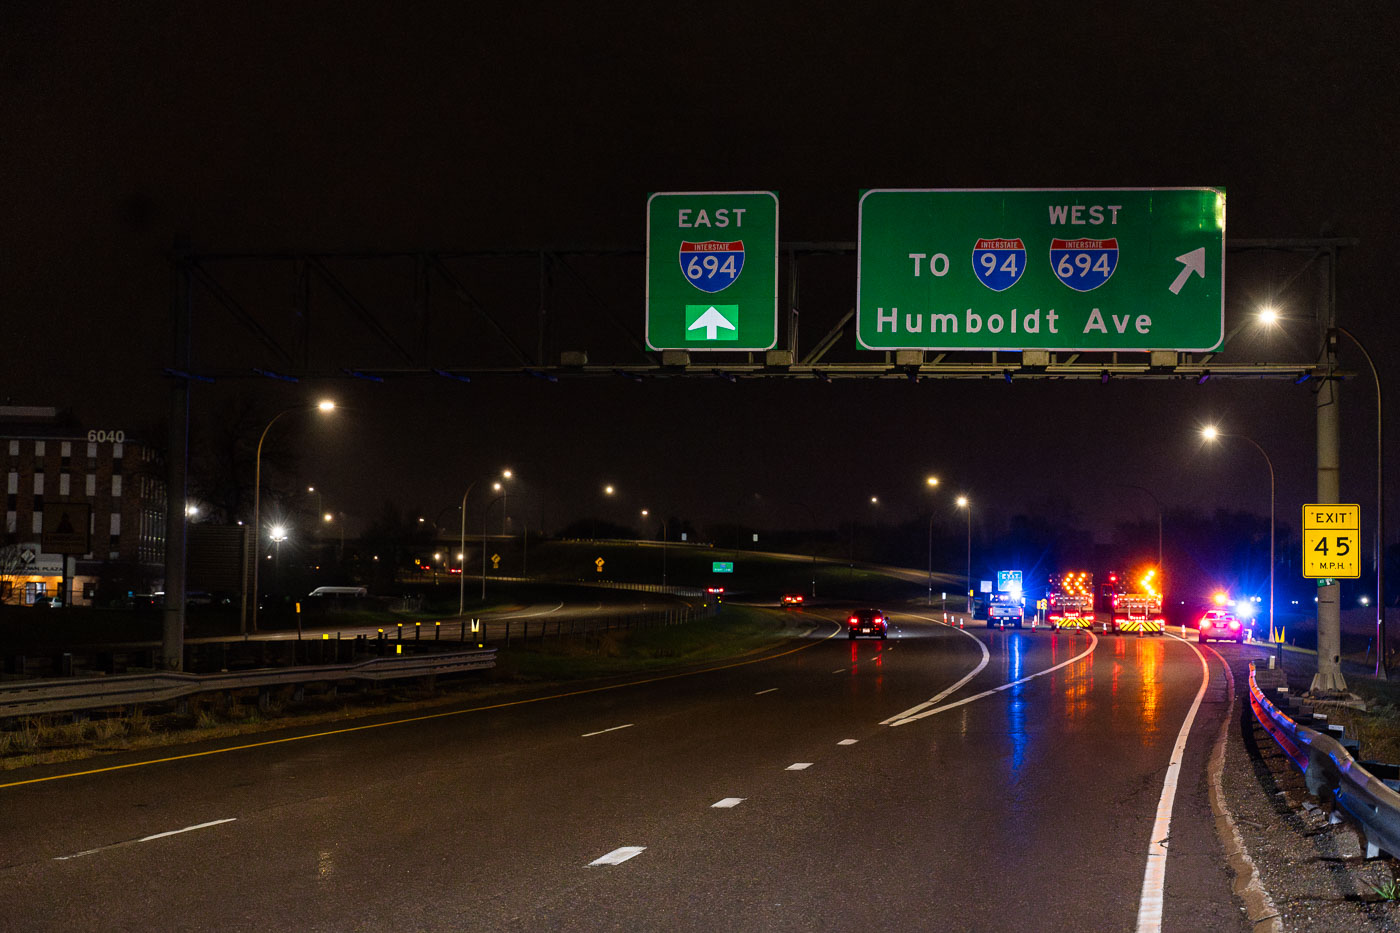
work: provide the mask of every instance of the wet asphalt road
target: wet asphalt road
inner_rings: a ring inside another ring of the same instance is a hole
[[[762,657],[682,675],[653,675],[628,683],[406,717],[268,734],[6,773],[0,788],[2,930],[373,930],[620,929],[659,930],[1133,930],[1137,923],[1154,822],[1177,735],[1204,682],[1206,687],[1182,757],[1167,849],[1162,930],[1244,930],[1206,802],[1205,761],[1221,723],[1226,692],[1219,658],[1176,639],[954,628],[902,612],[887,642],[838,638],[835,611],[808,610],[812,634]]]

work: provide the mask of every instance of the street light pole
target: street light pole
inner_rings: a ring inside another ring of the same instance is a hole
[[[1377,646],[1375,676],[1382,679],[1387,678],[1384,583],[1385,543],[1384,528],[1383,443],[1382,397],[1381,384],[1376,367],[1369,353],[1356,337],[1346,327],[1336,326],[1335,330],[1349,338],[1361,352],[1371,370],[1376,387],[1376,496],[1377,500],[1376,541],[1377,630],[1376,641]]]
[[[260,475],[261,453],[265,439],[272,426],[284,415],[296,411],[308,410],[312,407],[327,413],[335,409],[335,402],[328,400],[323,400],[314,406],[302,405],[295,406],[279,411],[266,425],[260,436],[255,455],[254,509],[253,518],[254,549],[260,557],[261,534],[260,521]],[[251,615],[246,611],[241,614],[242,634],[247,634],[250,630],[256,634],[259,603],[259,569],[260,559],[254,559],[252,576],[253,602]],[[246,592],[242,598],[247,598]]]
[[[927,604],[930,608],[932,604],[932,529],[934,514],[931,510],[928,526],[928,548],[927,552],[928,556],[927,597]],[[939,483],[938,477],[930,476],[926,478],[926,485],[931,488],[936,487]]]
[[[958,506],[965,509],[967,514],[967,611],[968,619],[970,624],[973,614],[973,587],[971,571],[971,513],[970,500],[965,496],[961,496],[955,501]]]
[[[1272,462],[1265,450],[1251,438],[1242,434],[1225,434],[1211,426],[1204,429],[1202,433],[1207,440],[1214,440],[1218,437],[1235,437],[1245,440],[1257,449],[1264,458],[1268,467],[1270,476],[1270,519],[1269,594],[1269,620],[1271,635],[1274,629],[1275,539],[1275,513],[1276,491],[1275,474]]]

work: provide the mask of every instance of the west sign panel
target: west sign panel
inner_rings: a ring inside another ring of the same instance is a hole
[[[647,244],[646,342],[650,349],[719,350],[768,350],[777,344],[777,237],[778,219],[777,196],[771,192],[700,192],[696,193],[655,193],[648,199]]]
[[[1206,351],[1218,348],[1223,337],[1225,193],[1217,188],[1141,188],[1137,189],[869,190],[861,198],[859,216],[857,335],[865,349]]]

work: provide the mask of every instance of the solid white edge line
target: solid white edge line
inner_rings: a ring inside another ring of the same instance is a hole
[[[633,727],[634,724],[624,724],[593,732],[583,734],[579,737],[590,737],[610,732]]]
[[[155,840],[236,821],[237,818],[224,818],[190,826],[183,828],[150,835],[136,839],[99,847],[64,856],[57,856],[52,860],[69,860],[97,853],[111,849],[118,848]]]
[[[1164,901],[1164,884],[1172,814],[1182,761],[1189,734],[1209,683],[1209,668],[1206,658],[1194,644],[1169,633],[1164,633],[1168,637],[1186,644],[1198,657],[1202,670],[1202,682],[1181,727],[1172,751],[1151,834],[1136,927],[1138,933],[1157,933],[1161,930]]]
[[[770,688],[756,692],[754,695],[758,696],[777,691],[780,688]]]
[[[1091,640],[1089,648],[1072,658],[1052,667],[961,700],[911,715],[901,714],[882,723],[893,727],[907,724],[964,705],[1054,672],[1082,660],[1095,650],[1099,639],[1092,632],[1088,632]]]
[[[647,848],[644,846],[622,846],[590,862],[588,866],[613,865],[618,865],[636,856]]]

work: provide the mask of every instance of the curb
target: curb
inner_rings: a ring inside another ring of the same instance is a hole
[[[1280,914],[1262,883],[1237,827],[1225,803],[1222,781],[1228,734],[1235,710],[1235,678],[1228,662],[1216,652],[1211,652],[1221,659],[1228,681],[1229,698],[1227,711],[1208,760],[1209,798],[1217,834],[1222,844],[1227,861],[1235,877],[1233,892],[1244,901],[1248,920],[1255,933],[1282,933],[1283,928]]]

